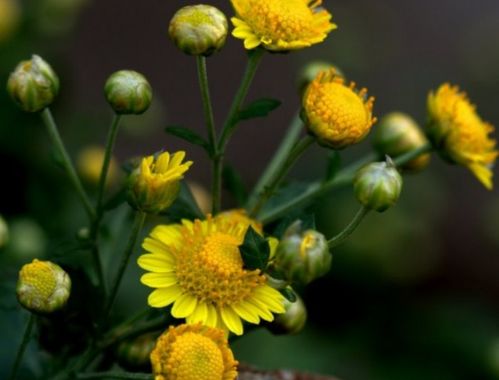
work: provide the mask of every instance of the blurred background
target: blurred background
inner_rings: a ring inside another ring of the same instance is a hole
[[[370,215],[347,243],[334,252],[332,273],[308,287],[303,294],[309,313],[309,324],[304,332],[294,337],[275,337],[264,331],[254,331],[234,344],[236,358],[263,368],[294,368],[334,375],[346,380],[437,379],[499,379],[499,196],[496,190],[488,193],[466,169],[447,165],[435,156],[429,170],[407,178],[400,204],[382,215]],[[254,185],[300,105],[296,79],[301,67],[311,60],[329,61],[339,66],[347,77],[376,97],[375,114],[379,117],[390,111],[405,111],[424,124],[427,92],[448,80],[466,90],[484,119],[499,126],[499,2],[495,0],[402,1],[398,0],[324,0],[339,27],[322,45],[290,54],[267,54],[256,78],[248,99],[273,96],[284,104],[267,119],[242,123],[229,148],[228,158],[248,187]],[[128,158],[161,150],[185,149],[195,163],[187,178],[209,188],[210,168],[204,152],[164,133],[166,125],[183,125],[205,133],[194,59],[178,52],[166,36],[169,19],[185,1],[0,0],[0,89],[17,63],[35,53],[49,61],[61,78],[61,93],[53,109],[64,139],[75,161],[86,147],[104,145],[112,114],[103,97],[103,83],[115,69],[132,69],[144,73],[154,88],[154,103],[146,115],[126,117],[117,143],[116,160],[122,165]],[[55,160],[39,117],[19,112],[5,92],[0,90],[0,159],[2,163],[0,211],[9,228],[7,244],[0,226],[0,324],[0,373],[10,367],[27,315],[15,304],[15,283],[19,266],[36,258],[52,258],[64,263],[74,252],[72,243],[78,230],[85,225],[85,217]],[[243,72],[246,58],[241,42],[230,38],[225,48],[207,61],[217,122],[222,123]],[[349,188],[322,199],[308,211],[316,213],[318,229],[331,237],[349,221],[358,208]],[[118,301],[123,314],[145,306],[147,290],[138,283],[139,270],[132,264]],[[297,181],[313,180],[325,173],[327,152],[315,147],[299,163],[291,176]],[[40,371],[40,347],[31,343],[23,372],[26,379]],[[125,237],[128,214],[125,207],[112,211],[109,231]],[[365,143],[341,153],[344,164],[371,150],[370,138]],[[208,2],[232,15],[229,1],[214,0]],[[108,269],[112,269],[117,249],[110,247],[105,258]],[[89,191],[95,184],[91,172],[86,174]],[[235,205],[230,198],[227,207]]]

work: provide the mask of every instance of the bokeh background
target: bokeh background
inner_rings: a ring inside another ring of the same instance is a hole
[[[406,178],[401,203],[382,215],[370,215],[347,244],[336,250],[331,274],[307,288],[303,295],[309,310],[309,323],[302,335],[277,338],[264,331],[253,332],[233,345],[238,359],[263,368],[297,368],[350,380],[431,379],[499,379],[499,194],[486,191],[464,168],[449,166],[435,156],[427,172]],[[405,111],[424,124],[427,91],[448,80],[465,88],[484,119],[499,126],[499,2],[495,0],[432,0],[411,1],[389,0],[324,0],[339,27],[322,45],[290,54],[267,54],[248,98],[275,97],[284,104],[268,118],[242,124],[228,150],[229,162],[239,171],[248,187],[255,183],[298,108],[297,74],[307,62],[319,59],[337,64],[349,78],[376,96],[375,113],[379,116],[393,110]],[[107,76],[117,69],[133,69],[146,74],[153,86],[155,96],[152,108],[142,117],[127,117],[117,143],[116,158],[122,164],[130,157],[162,150],[187,149],[195,164],[188,178],[206,187],[210,182],[209,164],[203,152],[163,133],[166,125],[184,125],[204,133],[194,60],[177,51],[167,37],[168,21],[176,10],[190,1],[0,0],[0,83],[4,83],[17,62],[36,52],[50,61],[62,80],[61,94],[53,108],[63,136],[74,158],[88,145],[103,145],[112,114],[104,99],[102,87]],[[2,164],[0,210],[9,227],[9,243],[0,250],[0,332],[0,377],[10,367],[27,315],[16,305],[14,290],[18,267],[36,257],[55,257],[63,262],[72,254],[71,241],[86,221],[54,159],[45,131],[38,116],[22,114],[0,90],[0,160]],[[231,38],[222,52],[209,59],[209,72],[217,122],[221,123],[240,80],[246,58],[240,42]],[[319,229],[330,237],[347,223],[358,208],[348,187],[320,200],[309,212],[315,212]],[[139,272],[132,264],[118,302],[122,314],[145,307],[146,291],[138,282]],[[316,147],[297,166],[291,177],[302,182],[324,174],[327,152]],[[40,347],[31,343],[23,374],[27,380],[40,370]],[[110,230],[125,235],[126,208],[114,211]],[[371,149],[369,137],[363,144],[341,153],[345,163]],[[110,247],[104,260],[111,271],[117,249]],[[208,1],[232,15],[229,1]]]

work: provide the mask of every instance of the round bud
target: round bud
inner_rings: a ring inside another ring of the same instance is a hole
[[[388,114],[382,118],[377,127],[374,136],[373,143],[376,150],[380,153],[395,158],[423,146],[427,144],[428,140],[415,121],[409,116],[403,113],[398,112],[394,112]],[[429,165],[431,155],[427,153],[416,158],[403,165],[402,169],[413,171],[418,171],[423,169]]]
[[[301,222],[297,221],[287,229],[277,248],[273,265],[273,269],[286,280],[294,284],[301,284],[305,285],[327,273],[331,266],[332,257],[329,251],[327,240],[322,234],[314,230],[302,230]]]
[[[369,164],[362,168],[358,171],[354,180],[354,190],[357,200],[368,209],[382,212],[392,206],[398,201],[402,187],[402,178],[389,157],[386,162],[378,162]]]
[[[8,226],[6,222],[2,216],[0,214],[0,249],[7,245],[7,244],[9,240],[9,233]]]
[[[59,91],[59,79],[49,64],[37,55],[33,55],[31,60],[23,61],[18,64],[16,68],[10,75],[7,85],[7,89],[12,98],[20,108],[27,112],[37,112],[42,110],[52,104]]]
[[[141,114],[149,108],[152,100],[152,89],[146,78],[141,74],[135,71],[129,70],[122,70],[114,73],[109,77],[105,84],[104,89],[106,99],[110,105],[117,114]]]
[[[23,307],[35,313],[46,314],[54,312],[64,307],[69,297],[71,288],[71,281],[67,273],[59,266],[49,261],[40,261],[36,259],[32,263],[24,265],[20,271],[16,290],[18,300]]]
[[[309,84],[317,77],[320,72],[331,70],[334,70],[336,76],[344,78],[343,72],[336,66],[327,62],[323,61],[312,61],[304,66],[301,70],[298,77],[297,83],[297,87],[300,93],[303,93]]]
[[[150,355],[154,348],[156,343],[157,335],[156,333],[148,333],[129,340],[124,341],[118,345],[116,352],[118,362],[123,368],[132,371],[145,369],[144,370],[150,369]]]
[[[200,56],[208,56],[219,50],[224,46],[228,32],[228,22],[226,16],[218,9],[209,5],[195,5],[193,6],[186,6],[177,11],[170,22],[169,29],[170,38],[181,51],[189,55]]]
[[[268,329],[275,335],[297,334],[302,331],[306,324],[307,318],[307,309],[302,299],[296,294],[296,301],[292,302],[286,299],[284,302],[285,313],[276,315],[274,321],[268,325]]]

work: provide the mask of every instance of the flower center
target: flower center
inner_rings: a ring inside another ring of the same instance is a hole
[[[23,268],[20,274],[21,278],[24,283],[33,287],[41,298],[46,299],[50,298],[54,292],[57,284],[56,277],[50,265],[45,262],[36,260],[32,263],[24,267]]]

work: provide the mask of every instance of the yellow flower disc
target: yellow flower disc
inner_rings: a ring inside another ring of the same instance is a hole
[[[374,97],[367,98],[367,89],[356,91],[354,82],[347,86],[342,77],[337,76],[334,70],[321,72],[309,86],[306,91],[303,98],[303,114],[310,132],[316,136],[321,144],[338,149],[360,142],[368,133],[377,119],[371,114],[374,102]]]
[[[301,49],[323,41],[329,32],[337,28],[331,21],[331,14],[321,7],[322,0],[231,0],[237,16],[232,18],[235,28],[232,34],[237,38],[244,40],[245,49],[253,49],[261,45],[266,49],[276,51]]]
[[[139,266],[150,272],[142,276],[141,280],[143,284],[156,289],[150,295],[148,301],[151,306],[160,308],[173,304],[171,312],[175,318],[186,318],[189,323],[199,322],[212,327],[220,327],[239,335],[243,333],[242,320],[256,324],[260,323],[260,319],[272,322],[274,313],[284,313],[283,297],[279,292],[266,284],[266,277],[258,270],[246,270],[239,249],[249,225],[255,223],[239,212],[230,212],[213,218],[209,215],[207,220],[183,221],[181,225],[158,225],[145,240],[142,247],[148,252],[138,259]]]
[[[491,169],[497,157],[496,141],[488,135],[494,131],[493,126],[483,121],[477,113],[474,105],[470,102],[465,93],[459,91],[459,87],[448,84],[442,84],[436,92],[430,92],[428,99],[428,108],[430,121],[429,134],[435,146],[444,156],[452,161],[468,168],[488,190],[493,188],[492,180],[493,174]]]
[[[159,337],[155,347],[151,354],[151,359],[155,380],[234,380],[238,374],[236,368],[238,363],[234,359],[223,330],[195,324],[197,325],[182,325],[175,327],[171,327]]]

